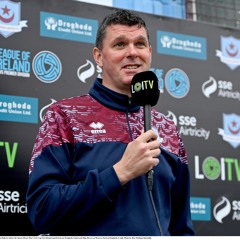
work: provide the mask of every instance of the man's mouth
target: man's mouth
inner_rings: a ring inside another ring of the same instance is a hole
[[[127,65],[123,67],[126,69],[136,69],[141,65]]]

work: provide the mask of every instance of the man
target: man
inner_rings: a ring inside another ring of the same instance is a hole
[[[47,233],[51,235],[112,236],[148,236],[171,235],[194,235],[190,212],[190,181],[186,153],[181,139],[173,122],[152,108],[152,127],[158,131],[149,130],[143,133],[143,109],[131,103],[130,85],[134,74],[150,69],[152,51],[145,22],[137,15],[125,10],[118,10],[106,17],[100,26],[97,35],[96,46],[93,50],[93,55],[96,62],[102,69],[102,79],[97,79],[87,95],[65,99],[51,105],[46,114],[35,143],[30,166],[29,188],[27,194],[27,206],[30,219],[36,229],[40,233]],[[152,190],[149,191],[146,181],[146,174],[150,169],[154,169]]]

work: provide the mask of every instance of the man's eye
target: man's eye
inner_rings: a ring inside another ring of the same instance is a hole
[[[115,46],[120,47],[124,46],[124,43],[123,42],[119,42],[115,44]]]
[[[147,45],[143,42],[139,42],[135,45],[140,46],[144,46]]]

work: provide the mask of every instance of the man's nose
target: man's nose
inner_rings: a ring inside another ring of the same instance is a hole
[[[128,56],[129,57],[137,57],[138,53],[136,46],[134,44],[130,44],[128,47],[128,52],[127,50]]]

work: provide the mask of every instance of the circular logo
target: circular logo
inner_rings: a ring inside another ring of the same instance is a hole
[[[54,53],[47,51],[43,51],[41,52],[40,52],[34,57],[33,62],[33,71],[36,77],[41,81],[45,83],[51,83],[56,81],[60,76],[62,71],[62,67],[61,63],[59,59]]]
[[[185,97],[188,93],[190,88],[190,84],[189,79],[186,73],[180,69],[176,68],[175,68],[168,71],[165,77],[165,82],[166,88],[170,95],[176,98],[181,98]]]
[[[134,85],[134,90],[137,92],[139,92],[142,88],[141,82],[140,84],[139,82]]]
[[[212,157],[207,157],[203,162],[202,169],[205,176],[210,180],[216,180],[220,175],[221,171],[221,167],[219,162],[216,158]]]

